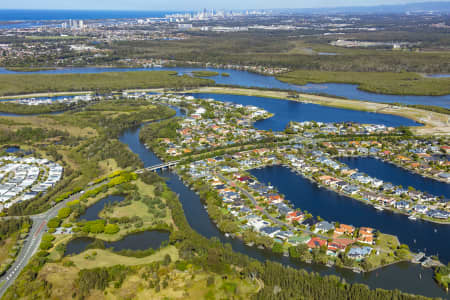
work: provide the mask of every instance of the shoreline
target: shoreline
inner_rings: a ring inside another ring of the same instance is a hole
[[[299,102],[309,104],[313,104],[344,109],[394,115],[407,118],[424,125],[409,127],[416,135],[450,135],[450,117],[444,114],[417,108],[397,106],[392,104],[388,104],[359,100],[342,99],[329,96],[324,96],[298,93],[299,99],[292,98],[287,91],[264,90],[255,88],[243,88],[221,87],[205,87],[189,89],[181,91],[170,91],[175,94],[196,93],[227,94],[232,95],[252,96]],[[48,97],[78,95],[84,95],[92,93],[92,91],[79,91],[77,92],[34,93],[9,96],[1,96],[0,100],[36,97]],[[124,92],[164,92],[164,88],[151,88],[147,89],[132,89],[124,90]]]
[[[409,107],[400,107],[392,104],[388,104],[359,100],[342,99],[327,96],[323,96],[298,93],[300,99],[291,98],[288,92],[247,88],[204,87],[176,93],[201,93],[224,94],[261,97],[299,102],[353,110],[394,115],[411,119],[425,126],[419,127],[409,127],[415,134],[422,135],[450,135],[449,116],[440,113]]]
[[[369,270],[365,270],[361,268],[357,268],[358,272],[355,272],[356,273],[368,274],[375,271],[382,269],[389,266],[404,262],[414,264],[413,259],[404,259],[402,260],[394,261],[387,264],[374,267]],[[303,263],[314,264],[327,267],[333,269],[339,268],[349,270],[354,272],[355,269],[355,267],[341,266],[322,264],[313,260],[309,262],[305,260],[299,258],[295,258],[288,255],[289,259]],[[245,244],[245,241],[242,238],[242,234],[230,234],[222,230],[217,226],[217,222],[212,218],[207,208],[205,208],[208,215],[215,227],[224,235],[228,234],[229,237],[238,239]],[[200,197],[197,191],[193,187],[193,185],[188,183],[187,179],[182,176],[176,170],[173,171],[188,188],[195,193]],[[259,248],[253,245],[246,245],[249,247]],[[317,183],[309,178],[305,177],[313,183]],[[204,199],[200,198],[202,203],[206,203]],[[271,251],[271,248],[265,248],[263,249]],[[418,253],[410,252],[413,256]]]

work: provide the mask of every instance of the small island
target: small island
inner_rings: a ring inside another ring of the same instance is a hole
[[[192,71],[192,74],[196,77],[211,77],[218,76],[219,74],[218,72],[212,71]]]

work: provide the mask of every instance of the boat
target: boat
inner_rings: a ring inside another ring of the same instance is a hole
[[[373,206],[376,207],[374,208],[380,211],[383,211],[384,210],[383,207],[377,205]]]
[[[408,219],[413,220],[417,220],[417,217],[414,215],[410,215],[408,218]]]

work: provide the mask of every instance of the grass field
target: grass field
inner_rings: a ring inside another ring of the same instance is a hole
[[[161,288],[158,292],[149,284],[155,276],[148,277],[149,272],[147,266],[152,263],[162,261],[167,254],[171,257],[172,262],[179,260],[178,251],[174,246],[169,246],[152,255],[144,258],[136,258],[120,256],[104,250],[89,250],[79,255],[63,259],[62,262],[47,263],[39,273],[36,279],[51,284],[49,299],[72,299],[79,287],[77,281],[80,269],[91,269],[101,267],[111,267],[119,264],[133,268],[133,272],[126,275],[123,279],[123,283],[116,285],[114,281],[108,285],[105,290],[91,289],[86,299],[181,299],[249,299],[262,287],[259,280],[242,279],[238,277],[237,273],[233,272],[224,277],[218,274],[206,271],[197,266],[188,265],[185,271],[176,270],[174,263],[167,266],[159,265],[157,273],[161,281],[166,281],[168,285],[160,284]],[[66,265],[69,261],[73,262],[72,266]],[[210,285],[206,283],[210,278]]]
[[[116,206],[110,211],[102,211],[99,216],[102,218],[108,217],[112,218],[131,217],[136,216],[141,218],[143,222],[142,228],[146,228],[153,227],[158,224],[164,223],[169,225],[173,225],[173,221],[169,209],[165,207],[163,209],[165,212],[165,218],[157,217],[156,213],[160,210],[158,209],[150,210],[146,204],[141,201],[131,201],[130,205],[122,206]],[[119,225],[120,231],[116,234],[111,235],[109,234],[98,234],[94,237],[108,241],[116,241],[137,229],[132,226],[128,228],[123,225]],[[148,185],[137,179],[136,184],[138,193],[142,196],[154,197],[154,186]],[[100,199],[105,197],[104,194]],[[99,199],[99,197],[95,197],[95,199]],[[160,200],[164,203],[163,199]]]
[[[77,137],[94,137],[98,134],[95,129],[89,127],[81,128],[79,126],[68,124],[63,124],[59,122],[51,117],[43,116],[25,116],[21,117],[0,117],[0,128],[12,128],[16,129],[21,127],[25,127],[53,129],[58,128],[59,130],[66,131],[71,135]]]
[[[278,80],[289,83],[299,85],[304,85],[308,83],[344,83],[357,84],[361,90],[377,93],[387,94],[410,95],[443,95],[450,94],[450,78],[426,78],[419,74],[415,73],[365,72],[338,72],[316,71],[303,71],[297,70],[277,76]]]
[[[383,264],[387,264],[391,263],[395,261],[395,256],[389,256],[387,252],[391,252],[396,249],[400,244],[397,237],[391,235],[385,234],[379,234],[375,248],[380,250],[380,254],[376,255],[372,254],[368,259],[368,262],[373,266],[379,266]]]
[[[140,258],[131,257],[123,256],[116,254],[107,250],[95,249],[87,250],[80,254],[64,259],[74,262],[75,266],[80,269],[87,269],[99,267],[108,267],[120,264],[121,265],[131,266],[138,265],[148,264],[157,261],[162,261],[167,253],[171,257],[172,261],[177,261],[179,257],[177,249],[173,246],[168,246],[164,248],[159,250],[154,254],[146,257]],[[87,257],[92,257],[89,259],[85,258]],[[96,255],[92,254],[96,253]]]

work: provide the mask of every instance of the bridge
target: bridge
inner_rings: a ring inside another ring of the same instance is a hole
[[[140,170],[136,171],[137,174],[142,173],[145,171],[155,171],[161,170],[175,166],[182,161],[180,160],[176,160],[178,161],[173,161],[156,165],[151,166]]]

